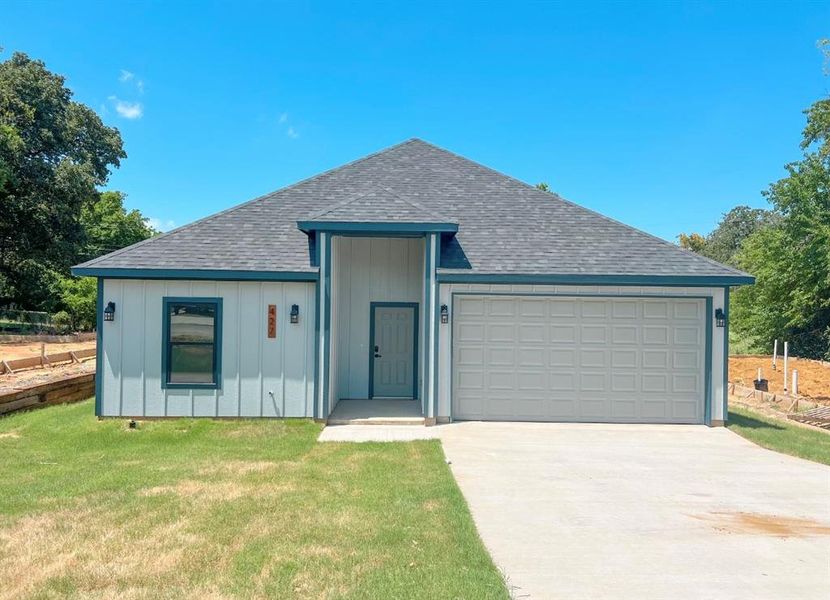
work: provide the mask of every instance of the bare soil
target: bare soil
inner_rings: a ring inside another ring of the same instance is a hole
[[[729,361],[729,381],[747,387],[753,387],[753,382],[756,378],[758,368],[762,368],[762,377],[768,380],[769,389],[771,393],[784,393],[783,376],[783,358],[779,355],[777,363],[777,370],[772,369],[772,356],[730,356]],[[823,402],[830,402],[830,364],[805,359],[789,358],[788,367],[790,373],[788,378],[790,391],[792,391],[792,370],[798,370],[798,391],[800,396]]]
[[[95,357],[82,360],[82,364],[74,363],[66,363],[50,367],[24,370],[9,374],[0,374],[0,395],[13,391],[55,381],[82,374],[95,372]]]
[[[39,367],[16,371],[12,374],[6,373],[0,374],[0,394],[62,379],[72,376],[95,371],[95,356],[83,359],[81,363],[64,363],[48,367]],[[39,356],[41,351],[41,342],[11,342],[0,344],[0,360],[12,360]],[[95,348],[96,342],[92,341],[61,343],[45,343],[47,356],[65,352]]]
[[[10,342],[0,344],[0,360],[12,360],[40,356],[41,348],[41,342]],[[91,341],[60,343],[45,343],[45,349],[47,355],[60,353],[64,352],[95,348],[96,342],[92,339]]]

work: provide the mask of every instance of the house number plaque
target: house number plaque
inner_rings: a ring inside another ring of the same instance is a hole
[[[268,321],[267,328],[268,326],[267,334],[268,338],[275,338],[276,336],[277,321],[276,312],[276,305],[270,304],[268,307]]]

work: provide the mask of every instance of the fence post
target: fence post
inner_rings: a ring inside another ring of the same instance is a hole
[[[783,362],[784,366],[783,381],[783,385],[784,391],[788,391],[788,343],[786,340],[784,343],[784,355]]]
[[[793,395],[798,395],[798,371],[794,369],[792,372],[792,389]]]
[[[774,350],[772,362],[772,369],[776,371],[777,365],[778,340],[776,338],[774,341]]]

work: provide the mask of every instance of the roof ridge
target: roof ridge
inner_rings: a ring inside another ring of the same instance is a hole
[[[408,141],[418,141],[432,148],[473,164],[487,171],[506,178],[515,182],[538,194],[548,194],[571,206],[591,213],[607,221],[611,222],[648,237],[676,250],[714,265],[729,270],[738,275],[750,276],[748,273],[724,264],[670,242],[650,233],[637,228],[564,198],[555,192],[548,192],[538,189],[533,185],[466,157],[421,139],[414,138]]]
[[[81,267],[92,266],[102,259],[115,257],[125,252],[169,236],[189,229],[199,224],[205,223],[224,215],[260,201],[262,201],[292,189],[298,186],[321,178],[365,161],[387,152],[391,151],[417,141],[423,141],[413,137],[401,142],[392,145],[341,165],[337,166],[265,194],[256,197],[216,213],[211,214],[179,227],[109,253],[91,259],[76,266]]]

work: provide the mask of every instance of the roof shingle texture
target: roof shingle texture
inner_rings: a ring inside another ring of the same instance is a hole
[[[358,195],[354,198],[325,209],[308,217],[310,221],[350,222],[371,223],[391,222],[396,223],[431,223],[446,222],[446,219],[429,211],[422,206],[398,196],[390,190],[378,187]]]
[[[729,276],[746,274],[705,258],[490,169],[421,140],[413,139],[162,235],[80,265],[84,267],[111,268],[232,270],[247,271],[317,271],[312,265],[309,237],[296,226],[299,220],[352,221],[438,221],[458,223],[458,233],[443,244],[440,272],[511,274],[552,274]]]

